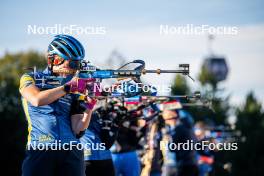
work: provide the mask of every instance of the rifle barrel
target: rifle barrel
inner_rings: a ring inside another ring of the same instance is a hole
[[[158,73],[156,74],[165,73],[177,73],[188,74],[189,72],[189,70],[163,70],[157,69],[155,70],[142,70],[142,72],[143,74],[148,73]]]

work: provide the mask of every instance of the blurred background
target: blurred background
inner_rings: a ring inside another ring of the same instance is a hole
[[[146,63],[146,69],[176,69],[180,63],[188,63],[191,67],[190,75],[195,78],[195,82],[183,77],[174,75],[158,76],[143,76],[144,81],[153,84],[172,85],[171,94],[184,94],[199,90],[207,97],[212,98],[212,106],[214,110],[191,108],[190,110],[196,121],[200,120],[217,125],[227,126],[240,133],[238,151],[222,152],[218,161],[219,168],[226,169],[224,164],[229,162],[228,175],[263,175],[264,152],[262,152],[264,133],[264,82],[263,78],[264,52],[264,2],[260,0],[246,1],[247,0],[183,1],[170,0],[160,1],[88,1],[81,0],[75,2],[67,0],[61,1],[35,1],[31,0],[21,1],[14,1],[1,0],[0,5],[1,33],[0,38],[0,118],[2,145],[2,168],[10,175],[19,175],[21,171],[21,164],[23,159],[27,133],[27,123],[23,113],[18,90],[20,76],[26,71],[22,68],[36,66],[40,69],[44,68],[46,63],[45,54],[48,45],[55,34],[46,29],[50,27],[68,27],[72,25],[88,29],[88,33],[78,33],[74,30],[71,34],[81,41],[86,51],[86,59],[102,68],[116,68],[122,63],[136,59],[143,59]],[[237,32],[230,34],[221,34],[204,32],[199,34],[184,32],[176,33],[172,31],[177,27],[185,27],[189,25],[196,27],[204,25],[215,27],[233,27]],[[168,26],[171,30],[166,34],[161,32],[161,26]],[[40,30],[34,34],[31,30],[34,26]],[[221,169],[215,175],[224,175]],[[166,94],[159,91],[160,95]]]

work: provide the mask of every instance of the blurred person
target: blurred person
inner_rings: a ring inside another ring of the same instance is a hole
[[[160,149],[161,149],[163,156],[163,157],[162,176],[175,176],[177,173],[177,164],[176,155],[168,148],[168,144],[172,142],[172,135],[174,134],[176,125],[176,120],[174,119],[166,119],[163,117],[165,125],[163,129],[162,130],[162,137]]]
[[[146,123],[145,145],[144,155],[142,157],[142,161],[143,167],[141,172],[141,176],[148,176],[146,175],[155,176],[160,176],[162,173],[162,165],[163,161],[162,156],[163,158],[162,153],[159,147],[160,142],[162,139],[162,135],[161,130],[163,126],[163,121],[159,114],[159,110],[156,104],[153,104],[151,107],[146,109],[144,115],[147,122]]]
[[[195,141],[195,137],[193,131],[193,129],[188,126],[180,120],[179,113],[177,109],[173,108],[164,108],[163,113],[162,111],[162,116],[166,123],[167,124],[175,127],[172,134],[172,143],[176,144],[177,145],[180,143],[185,143],[192,140]],[[176,157],[177,165],[177,175],[180,176],[198,176],[198,169],[196,157],[196,152],[190,149],[191,150],[184,150],[180,148],[178,148],[174,150],[170,150],[175,153]]]
[[[127,111],[124,107],[117,105],[120,103],[117,98],[112,100],[101,106],[97,108],[94,112],[92,116],[91,122],[88,128],[85,133],[81,138],[81,142],[84,144],[89,144],[89,148],[85,148],[84,155],[85,162],[86,166],[86,170],[85,171],[86,175],[95,175],[102,176],[106,175],[113,176],[115,175],[115,170],[110,149],[117,137],[118,132],[119,128],[119,124],[122,120]]]
[[[104,121],[108,118],[105,116],[111,116],[108,114],[109,115],[104,114],[100,114],[97,110],[96,112],[92,114],[92,118],[90,124],[88,128],[80,139],[81,141],[84,145],[88,145],[84,150],[85,169],[85,173],[87,176],[90,175],[104,176],[105,175],[114,176],[115,172],[113,163],[111,153],[109,149],[113,142],[116,137],[117,130],[114,128],[108,129],[104,129]],[[104,115],[104,119],[101,118],[102,115]]]
[[[137,120],[137,114],[131,114],[131,116],[126,120],[121,122],[119,125],[118,135],[116,141],[115,141],[113,146],[111,149],[114,165],[116,170],[116,174],[117,176],[121,175],[126,176],[139,176],[140,174],[140,163],[136,150],[137,150],[139,141],[142,136],[141,130],[140,123],[144,123],[144,122]],[[127,110],[131,110],[131,106],[126,106]]]
[[[150,176],[161,176],[162,174],[163,157],[162,152],[159,147],[159,145],[162,139],[161,129],[163,124],[162,120],[159,118],[158,122],[150,127],[150,133],[154,133],[152,140],[149,141],[150,149],[149,148],[150,152],[152,149],[154,153],[152,159],[151,165]],[[153,127],[154,125],[154,129],[158,130],[155,132],[152,131]],[[150,139],[152,135],[153,134],[150,134]]]
[[[124,112],[119,115],[117,115],[116,119],[123,119],[121,120],[114,120],[114,124],[118,127],[118,134],[113,146],[111,147],[113,161],[115,167],[116,175],[132,176],[136,176],[140,175],[140,161],[138,155],[136,151],[139,146],[139,142],[141,137],[143,137],[143,133],[145,124],[145,120],[141,120],[138,118],[142,116],[142,107],[146,107],[143,104],[138,106],[141,101],[138,95],[141,94],[155,95],[157,89],[153,88],[147,92],[143,92],[140,90],[136,89],[132,92],[120,89],[116,91],[124,91],[129,94],[131,98],[126,98],[126,101],[119,105],[119,110]],[[137,85],[132,83],[130,79],[124,81],[124,85],[135,86]]]
[[[73,37],[68,35],[57,35],[49,45],[48,50],[48,66],[43,72],[33,72],[24,74],[20,80],[20,86],[19,90],[22,96],[23,108],[27,118],[28,124],[28,140],[26,154],[22,167],[22,175],[28,176],[33,175],[84,175],[84,170],[83,151],[74,147],[71,149],[62,149],[52,150],[49,146],[54,143],[58,146],[56,142],[63,144],[79,144],[79,141],[76,136],[87,128],[91,117],[93,107],[95,104],[95,100],[89,99],[86,101],[78,101],[77,97],[71,93],[76,91],[81,92],[85,91],[83,87],[79,87],[77,81],[72,75],[77,71],[79,63],[84,57],[84,49],[81,43]],[[63,85],[55,88],[45,88],[46,84],[40,83],[36,80],[41,80],[48,76],[63,77],[64,79]],[[35,144],[42,144],[48,147],[43,150],[34,147]],[[78,112],[77,105],[83,106],[86,110],[82,113]],[[71,125],[71,118],[75,118],[79,118]]]
[[[194,130],[195,134],[197,138],[197,140],[202,140],[206,138],[206,134],[208,127],[204,122],[200,121],[199,121],[195,123]]]
[[[206,150],[199,150],[197,154],[199,171],[199,176],[208,176],[212,171],[212,166],[214,162],[214,151],[212,151],[207,148],[204,149]],[[206,143],[212,142],[211,138],[208,135],[208,125],[201,121],[197,121],[195,125],[194,131],[197,138],[198,142],[208,142]]]

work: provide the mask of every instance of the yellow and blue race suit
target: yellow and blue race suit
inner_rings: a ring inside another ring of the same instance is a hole
[[[25,113],[27,118],[28,124],[28,144],[32,144],[33,142],[38,143],[51,143],[60,140],[61,143],[78,142],[78,140],[73,133],[71,129],[70,116],[72,104],[74,100],[74,96],[70,94],[66,94],[66,95],[62,97],[50,104],[36,107],[32,105],[29,101],[22,97],[22,102]],[[33,85],[37,86],[40,90],[42,89],[40,84],[36,84],[36,79],[40,80],[45,77],[49,76],[49,72],[46,68],[43,72],[27,73],[22,76],[20,80],[20,89],[28,86]]]
[[[80,143],[72,131],[70,117],[73,113],[73,109],[78,105],[75,96],[68,94],[49,104],[42,106],[35,107],[28,101],[22,97],[23,106],[28,122],[28,143],[26,152],[26,156],[23,162],[22,169],[22,175],[63,175],[84,175],[84,165],[83,150],[76,147]],[[25,87],[32,85],[36,86],[41,90],[43,90],[43,84],[38,82],[40,80],[50,75],[48,69],[47,69],[42,72],[27,73],[22,76],[20,82],[20,90]],[[39,144],[47,144],[44,150],[39,148],[38,149]],[[57,145],[56,149],[48,148],[50,143]],[[66,144],[69,147],[66,149],[57,147]],[[70,77],[64,81],[70,80]],[[73,143],[72,147],[69,146]]]

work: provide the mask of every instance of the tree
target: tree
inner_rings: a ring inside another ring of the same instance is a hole
[[[236,129],[241,131],[241,140],[238,144],[238,151],[232,152],[230,158],[233,162],[233,175],[249,175],[260,176],[264,174],[264,170],[263,166],[264,160],[264,154],[263,149],[264,143],[263,138],[264,140],[264,113],[262,109],[261,103],[257,100],[252,91],[247,95],[245,103],[242,106],[237,108],[236,114],[237,116]]]
[[[45,62],[44,55],[33,51],[28,51],[30,52],[13,54],[6,53],[0,60],[0,121],[1,129],[0,127],[1,138],[4,143],[2,146],[2,151],[4,151],[1,157],[4,162],[5,173],[8,175],[21,175],[21,166],[24,155],[26,141],[27,131],[27,124],[25,116],[23,112],[20,97],[19,90],[18,92],[20,78],[23,73],[28,71],[24,70],[24,68],[31,67],[35,65],[39,68],[44,68]]]
[[[202,66],[201,68],[201,72],[199,73],[198,78],[201,84],[202,85],[204,86],[209,85],[212,89],[215,92],[217,89],[218,82],[216,78],[215,78],[213,74],[210,74],[210,73],[205,66]]]
[[[212,102],[212,108],[214,111],[207,112],[207,113],[203,115],[208,115],[207,118],[212,118],[212,119],[216,125],[220,125],[225,124],[227,125],[226,121],[227,121],[229,111],[230,107],[229,102],[229,96],[225,97],[221,96],[223,94],[223,90],[220,90],[219,87],[219,82],[214,76],[214,75],[209,73],[209,72],[204,65],[203,67],[202,65],[201,70],[198,76],[198,79],[202,86],[201,88],[203,89],[204,95],[206,97],[210,97],[210,98]],[[221,93],[220,95],[218,94]]]
[[[173,84],[171,88],[172,88],[171,93],[173,95],[185,95],[190,93],[190,89],[188,84],[187,81],[184,76],[177,74],[174,79]]]

